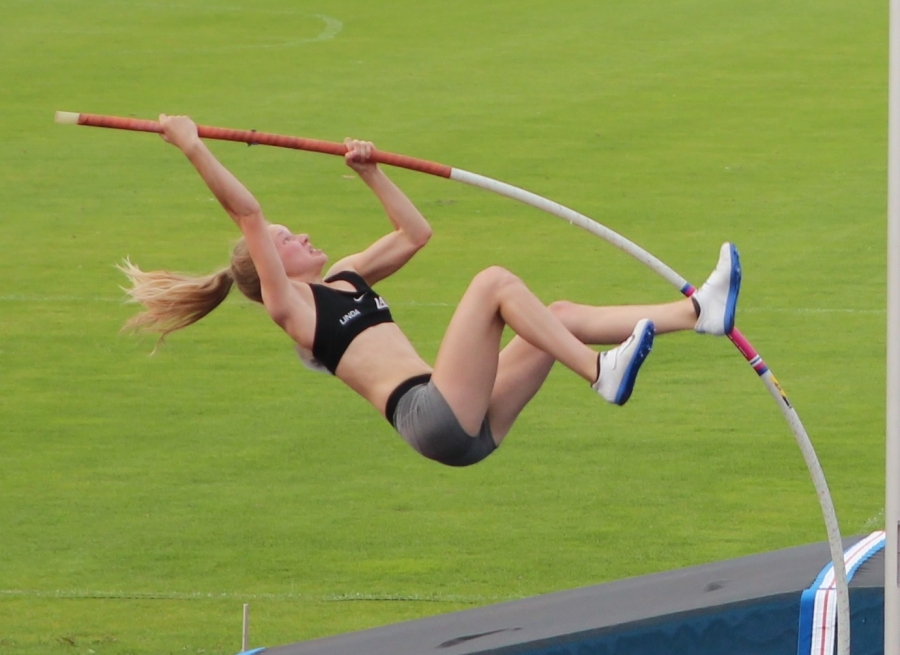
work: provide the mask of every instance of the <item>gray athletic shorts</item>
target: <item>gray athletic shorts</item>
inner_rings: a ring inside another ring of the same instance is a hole
[[[391,423],[406,442],[423,456],[449,466],[461,467],[477,463],[492,453],[496,448],[487,418],[483,421],[478,435],[473,436],[466,433],[440,392],[427,375],[407,380],[393,392],[387,404],[387,416]]]

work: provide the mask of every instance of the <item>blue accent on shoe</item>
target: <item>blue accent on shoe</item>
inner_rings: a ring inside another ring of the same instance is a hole
[[[239,653],[236,655],[256,655],[266,650],[266,648],[264,647],[259,647],[261,648],[257,648]]]
[[[652,321],[648,321],[638,339],[638,343],[633,357],[630,362],[617,391],[615,403],[620,406],[625,404],[631,396],[639,370],[651,351],[654,338],[655,330],[654,325]]]
[[[734,244],[729,244],[731,253],[732,265],[731,270],[729,290],[727,299],[724,326],[724,334],[729,334],[733,331],[735,320],[737,302],[741,284],[742,275],[739,254]]]

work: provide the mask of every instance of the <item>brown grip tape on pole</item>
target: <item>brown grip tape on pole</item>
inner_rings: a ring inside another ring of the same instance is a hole
[[[197,126],[200,138],[240,142],[252,145],[264,145],[315,152],[343,157],[347,150],[343,144],[312,139],[254,131],[205,126]],[[398,154],[376,150],[373,154],[373,159],[378,163],[420,172],[440,177],[449,178],[453,168],[442,164]],[[81,113],[78,119],[78,125],[157,133],[162,133],[162,128],[158,122],[149,120]]]

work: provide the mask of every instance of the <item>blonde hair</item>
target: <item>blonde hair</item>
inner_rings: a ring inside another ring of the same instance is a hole
[[[154,271],[143,271],[127,258],[117,267],[130,279],[131,287],[125,289],[130,301],[143,305],[145,309],[126,322],[125,329],[143,332],[159,333],[158,347],[168,334],[193,324],[208,314],[224,301],[234,285],[250,300],[262,303],[261,285],[255,266],[250,256],[246,242],[242,237],[232,251],[230,266],[206,276],[194,276],[162,270]]]

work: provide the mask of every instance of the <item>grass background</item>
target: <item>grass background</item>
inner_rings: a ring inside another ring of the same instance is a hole
[[[207,272],[224,264],[236,231],[182,157],[154,136],[56,126],[54,110],[154,117],[160,112],[189,114],[201,123],[339,140],[348,135],[371,139],[386,150],[432,159],[509,182],[571,206],[629,237],[697,284],[705,278],[724,239],[738,243],[746,272],[738,323],[775,372],[800,413],[825,468],[845,535],[877,529],[883,521],[884,323],[887,6],[878,2],[741,0],[422,2],[194,0],[0,0],[0,527],[0,652],[7,654],[233,653],[239,650],[241,604],[252,603],[252,646],[272,645],[825,539],[813,486],[789,430],[762,386],[728,341],[680,334],[661,339],[627,408],[604,407],[575,376],[557,370],[500,450],[479,467],[448,470],[415,455],[366,404],[335,381],[302,370],[285,339],[258,310],[236,297],[151,358],[152,340],[117,333],[133,308],[123,305],[115,263],[126,255],[145,267]],[[542,298],[601,303],[665,301],[678,296],[664,282],[602,241],[525,206],[443,180],[397,170],[391,174],[430,218],[437,235],[404,273],[378,287],[414,342],[429,359],[469,278],[488,264],[502,264],[522,275]],[[216,142],[212,148],[261,200],[269,218],[308,232],[333,258],[366,245],[386,228],[373,199],[337,158]]]

